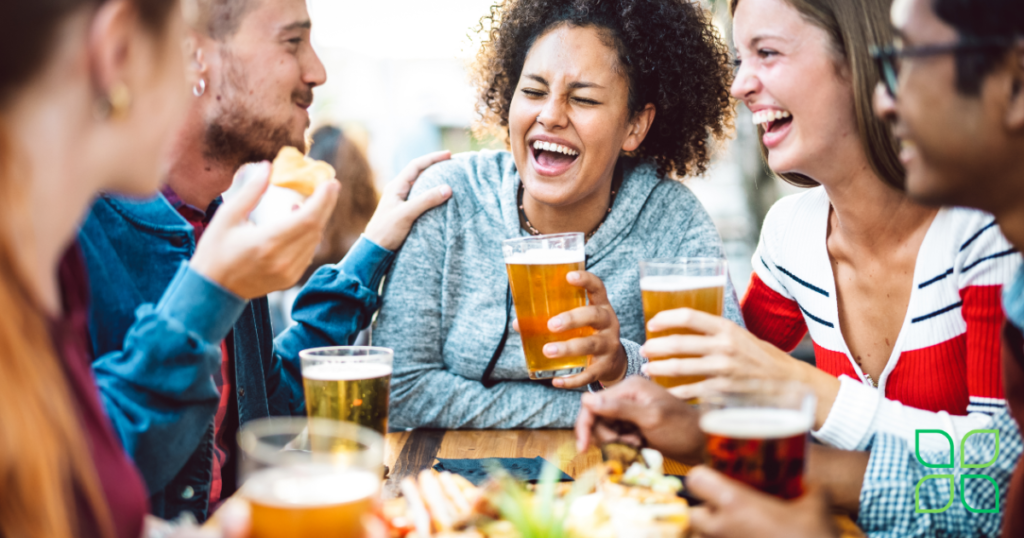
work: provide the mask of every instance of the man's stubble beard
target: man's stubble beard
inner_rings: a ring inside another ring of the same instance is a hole
[[[294,137],[287,122],[278,123],[255,112],[246,101],[249,86],[243,65],[229,53],[224,53],[225,74],[222,80],[223,90],[218,105],[219,109],[212,119],[208,121],[204,137],[204,158],[220,163],[233,170],[246,163],[273,160],[283,146],[294,146],[304,153],[306,149],[306,133]],[[298,95],[297,91],[290,96],[292,100],[312,101],[312,89],[306,87],[306,95]],[[254,87],[253,92],[260,91]]]

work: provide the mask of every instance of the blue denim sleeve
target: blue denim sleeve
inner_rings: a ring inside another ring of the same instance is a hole
[[[900,437],[879,432],[871,439],[871,454],[861,491],[858,524],[865,533],[872,537],[925,537],[938,536],[999,537],[1002,520],[1001,496],[1005,497],[1014,468],[1024,448],[1018,426],[1006,409],[996,413],[992,427],[999,434],[979,433],[965,438],[962,455],[959,446],[951,452],[921,452],[920,457],[929,464],[948,464],[952,458],[953,468],[928,468],[918,461],[914,448]],[[962,463],[978,465],[991,464],[978,468],[963,468]]]
[[[162,490],[187,462],[205,434],[218,406],[219,394],[211,377],[221,366],[220,343],[226,336],[244,308],[245,301],[193,271],[184,261],[157,305],[145,304],[136,309],[135,321],[128,331],[121,349],[98,357],[93,363],[93,370],[103,404],[125,449],[140,470],[151,493]]]
[[[301,379],[299,352],[304,349],[336,345],[351,345],[360,331],[368,327],[380,304],[379,287],[394,258],[393,252],[377,245],[363,235],[353,246],[342,261],[337,264],[322,267],[316,271],[297,296],[292,311],[292,317],[296,324],[285,331],[275,340],[275,351],[281,358],[289,374]]]

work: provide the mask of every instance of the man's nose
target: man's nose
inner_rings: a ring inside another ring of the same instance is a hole
[[[882,83],[880,81],[875,88],[873,98],[873,104],[875,115],[882,120],[891,121],[896,119],[896,105],[895,100]]]
[[[309,46],[309,53],[302,65],[303,73],[303,82],[313,87],[323,85],[327,79],[327,75],[325,67],[314,49]]]

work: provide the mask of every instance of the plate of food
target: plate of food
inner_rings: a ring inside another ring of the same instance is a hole
[[[679,478],[664,473],[662,454],[652,449],[639,449],[627,444],[610,443],[602,447],[605,462],[569,483],[558,482],[562,472],[550,464],[545,467],[537,484],[532,485],[513,479],[499,468],[494,468],[489,481],[478,487],[458,475],[426,469],[414,477],[407,477],[400,482],[401,497],[383,502],[382,514],[391,538],[682,538],[687,535],[689,524],[689,504],[676,494],[683,488]]]

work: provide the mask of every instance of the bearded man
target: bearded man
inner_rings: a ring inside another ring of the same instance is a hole
[[[387,189],[364,234],[342,262],[318,269],[298,298],[292,315],[299,323],[273,342],[266,293],[294,286],[310,263],[338,194],[338,182],[323,183],[301,207],[280,221],[256,226],[246,220],[266,189],[270,166],[266,162],[241,169],[248,178],[238,195],[223,204],[221,199],[242,164],[271,160],[284,145],[304,149],[314,88],[326,82],[326,73],[310,42],[311,24],[304,0],[200,0],[200,25],[191,32],[185,47],[191,59],[194,101],[174,142],[162,197],[142,201],[102,196],[83,225],[79,240],[87,262],[93,295],[90,324],[94,374],[114,428],[147,482],[152,513],[170,519],[187,510],[201,520],[236,488],[237,430],[241,424],[260,417],[305,414],[298,350],[312,347],[351,343],[378,307],[380,280],[417,216],[451,196],[445,185],[407,202],[406,197],[420,170],[448,156],[446,151],[415,160]]]

